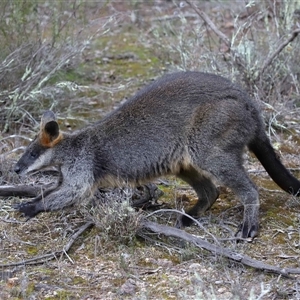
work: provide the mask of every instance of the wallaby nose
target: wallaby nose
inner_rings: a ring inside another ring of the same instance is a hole
[[[14,170],[18,175],[20,172],[20,168],[17,164],[14,168]]]

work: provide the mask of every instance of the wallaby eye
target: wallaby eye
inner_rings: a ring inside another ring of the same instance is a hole
[[[36,158],[38,154],[36,154],[38,153],[34,151],[30,153],[31,158]]]

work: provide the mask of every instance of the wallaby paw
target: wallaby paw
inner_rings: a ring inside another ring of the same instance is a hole
[[[176,221],[175,226],[176,228],[181,229],[181,228],[190,226],[194,223],[192,219],[188,217],[183,215],[183,216],[178,217]]]
[[[236,237],[244,240],[244,239],[250,242],[252,242],[254,238],[258,235],[258,224],[246,224],[244,223],[239,226],[238,230],[235,235]]]
[[[30,202],[22,202],[24,203],[20,203],[13,206],[13,208],[19,211],[22,215],[22,216],[27,217],[27,220],[31,218],[32,218],[38,214],[38,211],[36,209],[36,203]]]
[[[244,204],[244,213],[243,222],[239,228],[238,233],[237,231],[236,237],[247,240],[248,241],[253,241],[254,237],[257,236],[259,227],[259,216],[258,218],[259,212],[259,204]]]

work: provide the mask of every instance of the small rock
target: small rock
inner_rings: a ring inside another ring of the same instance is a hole
[[[167,259],[158,259],[157,262],[158,265],[164,267],[168,268],[173,266],[173,262]]]
[[[119,292],[122,296],[123,294],[132,295],[136,292],[136,284],[134,280],[132,279],[128,279],[121,287],[119,291]]]
[[[19,278],[17,277],[11,277],[13,278],[8,278],[7,281],[7,285],[10,287],[17,286],[15,285],[19,284]]]
[[[225,23],[223,27],[226,29],[233,29],[234,27],[234,23],[230,21],[229,21]]]
[[[232,299],[233,295],[232,293],[227,291],[227,293],[226,291],[223,295],[224,299]]]
[[[222,287],[218,289],[217,292],[221,294],[225,293],[227,290],[227,288],[226,287]]]
[[[201,265],[198,263],[193,263],[189,266],[189,270],[194,270],[201,269]]]

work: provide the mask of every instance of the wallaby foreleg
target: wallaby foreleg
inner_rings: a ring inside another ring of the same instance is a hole
[[[92,196],[92,189],[82,185],[72,186],[73,187],[64,184],[58,188],[53,191],[50,191],[46,196],[42,194],[38,196],[34,199],[32,201],[20,203],[14,207],[26,217],[31,218],[42,212],[54,211],[59,210],[72,205],[76,202]]]

